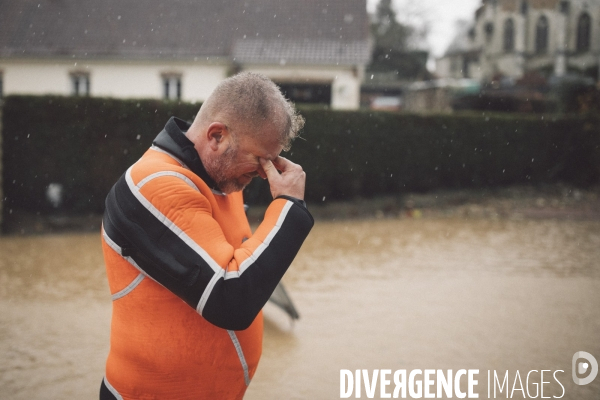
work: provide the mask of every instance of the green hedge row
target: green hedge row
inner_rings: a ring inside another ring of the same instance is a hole
[[[425,191],[442,188],[467,188],[522,184],[534,184],[563,182],[583,187],[600,182],[600,124],[598,119],[558,118],[517,114],[489,116],[484,114],[427,116],[385,113],[312,111],[304,113],[307,119],[305,132],[306,142],[294,149],[294,159],[301,160],[309,178],[310,195],[313,199],[330,198],[342,198],[409,191]]]
[[[301,108],[307,122],[301,138],[297,140],[287,157],[301,164],[307,173],[307,201],[319,201],[444,188],[470,188],[530,183],[535,184],[562,182],[579,186],[598,184],[600,180],[600,120],[594,116],[584,118],[516,115],[445,115],[425,116],[363,111],[343,112],[312,108]],[[18,207],[30,211],[48,212],[53,208],[44,195],[51,182],[62,183],[65,189],[64,208],[76,212],[101,212],[106,194],[116,179],[144,153],[170,116],[175,115],[188,120],[193,119],[200,105],[156,100],[124,100],[89,98],[10,96],[4,99],[3,113],[4,213]],[[269,196],[267,183],[257,179],[247,190],[247,199],[253,203],[266,201]]]
[[[138,101],[93,98],[57,97],[9,96],[4,99],[3,118],[4,212],[9,213],[11,208],[45,212],[53,208],[46,198],[46,188],[51,183],[61,183],[64,188],[64,208],[80,213],[102,211],[105,197],[115,180],[133,163],[140,157],[172,114],[192,119],[199,105],[172,103],[148,100]]]

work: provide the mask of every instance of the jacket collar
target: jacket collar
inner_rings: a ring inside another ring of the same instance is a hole
[[[196,150],[193,143],[185,136],[185,132],[190,128],[191,124],[181,119],[175,117],[171,117],[165,126],[164,130],[160,132],[153,142],[154,145],[171,154],[180,160],[194,173],[198,176],[217,194],[223,194],[217,186],[215,181],[208,175]]]

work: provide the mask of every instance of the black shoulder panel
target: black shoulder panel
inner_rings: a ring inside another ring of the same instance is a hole
[[[130,256],[143,271],[159,283],[174,293],[195,309],[204,290],[215,273],[204,259],[192,249],[178,236],[166,226],[137,199],[130,189],[123,175],[112,188],[106,200],[106,208],[103,221],[105,232],[126,253],[122,256]]]

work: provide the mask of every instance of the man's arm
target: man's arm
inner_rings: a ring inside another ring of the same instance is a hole
[[[196,188],[180,176],[170,175],[159,176],[144,183],[142,187],[134,181],[129,170],[119,181],[108,196],[104,224],[108,243],[118,252],[135,263],[138,268],[181,298],[213,324],[226,329],[242,330],[249,326],[268,299],[294,258],[313,225],[313,218],[297,197],[300,193],[291,191],[295,196],[276,198],[266,210],[265,218],[253,236],[236,249],[227,242],[220,226],[213,218],[210,203]],[[284,170],[280,176],[274,169],[269,180],[277,180],[273,173],[287,181]]]

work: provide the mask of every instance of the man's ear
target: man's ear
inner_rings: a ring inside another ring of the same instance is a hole
[[[219,152],[219,150],[227,148],[227,143],[230,139],[230,135],[227,127],[225,124],[218,122],[214,122],[209,125],[206,134],[207,141],[209,146],[212,151]]]

